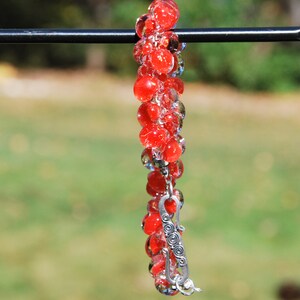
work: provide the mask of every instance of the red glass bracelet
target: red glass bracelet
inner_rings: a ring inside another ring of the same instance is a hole
[[[146,253],[152,259],[148,269],[155,281],[155,285],[158,291],[166,295],[175,295],[180,292],[185,295],[190,295],[201,290],[195,287],[193,282],[189,277],[188,265],[182,238],[183,228],[180,224],[180,210],[185,202],[181,190],[174,189],[177,180],[182,176],[184,169],[180,156],[185,152],[185,140],[180,134],[185,116],[185,107],[178,97],[184,92],[184,84],[178,77],[184,72],[184,64],[181,54],[186,45],[179,41],[178,37],[172,30],[175,26],[179,18],[179,8],[173,0],[154,0],[148,8],[148,13],[141,16],[136,23],[136,33],[141,38],[134,48],[134,58],[140,65],[136,81],[134,85],[134,95],[142,103],[138,110],[137,118],[142,128],[139,136],[141,144],[145,147],[141,157],[143,165],[152,172],[148,173],[147,192],[152,198],[148,203],[147,213],[142,222],[142,227],[145,233],[149,236],[146,242]]]

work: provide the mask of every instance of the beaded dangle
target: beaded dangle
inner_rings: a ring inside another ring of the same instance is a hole
[[[178,36],[172,31],[179,18],[179,10],[177,4],[172,0],[153,0],[148,9],[148,13],[141,16],[136,23],[136,32],[140,39],[134,47],[134,58],[141,65],[138,70],[137,80],[134,85],[134,95],[142,103],[139,107],[137,117],[142,129],[139,136],[141,144],[145,147],[141,157],[143,165],[152,172],[148,173],[147,193],[152,197],[148,204],[148,212],[142,221],[142,227],[145,233],[149,236],[146,242],[146,253],[152,259],[148,269],[154,279],[157,290],[166,295],[175,295],[180,292],[184,295],[189,295],[201,290],[195,287],[193,282],[189,277],[188,265],[182,238],[184,228],[180,223],[180,211],[184,202],[183,193],[178,189],[174,189],[176,182],[183,174],[184,167],[180,158],[185,150],[185,140],[180,134],[185,116],[185,107],[178,97],[184,92],[184,84],[178,77],[183,73],[184,65],[180,52],[184,50],[185,44],[179,42]]]

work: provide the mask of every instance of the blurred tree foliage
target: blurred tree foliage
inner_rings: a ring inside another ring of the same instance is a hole
[[[185,79],[224,83],[229,83],[239,88],[247,90],[289,90],[297,88],[300,82],[300,66],[299,43],[242,43],[240,44],[190,44],[184,56],[188,67],[185,75]],[[68,27],[89,28],[93,27],[122,28],[132,28],[137,16],[143,14],[150,1],[134,0],[122,1],[118,0],[63,0],[59,1],[44,0],[8,1],[0,1],[0,28],[49,28]],[[249,0],[239,1],[229,0],[191,1],[177,0],[181,10],[181,17],[179,27],[189,27],[274,26],[299,25],[300,15],[300,0]],[[20,66],[43,66],[66,67],[81,66],[85,64],[88,46],[80,45],[0,45],[0,59],[11,62]],[[120,73],[135,74],[136,65],[133,59],[128,59],[132,50],[132,45],[102,45],[98,48],[105,52],[106,69]]]

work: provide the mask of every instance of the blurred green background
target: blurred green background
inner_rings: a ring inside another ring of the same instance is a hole
[[[155,291],[152,279],[147,271],[149,259],[143,251],[146,237],[140,229],[140,222],[146,212],[146,204],[149,198],[145,191],[147,172],[138,160],[142,149],[138,140],[139,125],[136,120],[137,103],[132,94],[133,78],[127,75],[136,73],[137,66],[131,57],[132,45],[87,46],[77,45],[0,45],[0,60],[17,66],[0,65],[0,300],[42,300],[165,299]],[[266,300],[277,299],[277,289],[284,281],[300,281],[300,241],[299,237],[300,215],[300,119],[299,86],[300,76],[299,46],[294,43],[250,44],[190,45],[184,55],[187,67],[184,80],[197,82],[187,84],[182,100],[186,106],[188,114],[184,124],[183,136],[187,139],[187,150],[183,157],[185,173],[176,186],[184,192],[186,202],[182,211],[182,223],[187,229],[184,237],[190,264],[192,278],[205,292],[193,299],[216,300]],[[14,0],[0,3],[0,22],[2,28],[43,27],[99,27],[132,28],[137,16],[145,12],[149,1],[63,1],[57,2],[28,0],[23,2]],[[206,1],[179,2],[182,16],[179,27],[297,25],[299,1],[242,1]]]

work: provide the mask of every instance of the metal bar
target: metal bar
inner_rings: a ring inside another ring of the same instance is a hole
[[[109,44],[116,43],[134,43],[139,40],[133,29],[0,29],[0,44],[7,44],[11,43],[18,44],[27,43],[25,44],[46,43],[105,43]],[[175,29],[174,31],[178,34],[181,41],[190,43],[225,42],[269,42],[292,41],[300,41],[300,27],[262,27],[258,28],[201,28]]]
[[[177,30],[179,37],[183,34],[182,38],[184,42],[190,42],[188,43],[199,42],[265,42],[270,42],[293,41],[300,41],[300,27],[268,27],[262,28],[220,28],[198,29],[181,29]]]

